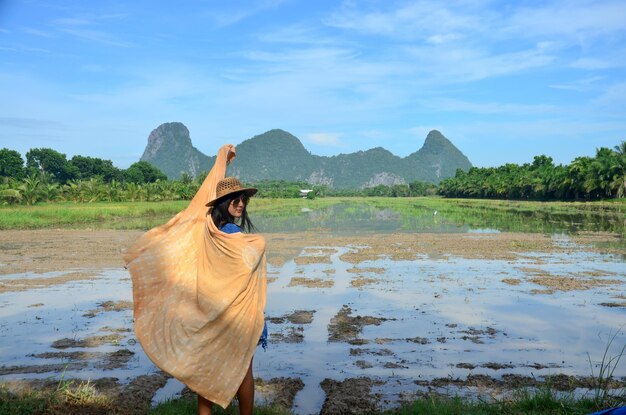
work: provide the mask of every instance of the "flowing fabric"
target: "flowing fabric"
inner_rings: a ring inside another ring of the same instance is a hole
[[[261,235],[240,233],[228,234],[217,229],[207,212],[206,203],[215,197],[217,182],[224,178],[227,164],[235,157],[235,147],[226,144],[219,150],[215,164],[187,208],[179,213],[166,224],[152,229],[140,237],[123,257],[132,276],[134,307],[135,333],[148,357],[160,368],[186,384],[189,388],[211,401],[226,408],[236,393],[247,371],[263,329],[266,285],[265,241]]]

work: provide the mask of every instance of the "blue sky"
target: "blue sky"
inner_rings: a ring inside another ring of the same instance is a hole
[[[141,156],[150,132],[163,122],[181,121],[189,128],[194,146],[212,156],[223,142],[236,144],[275,127],[296,135],[314,155],[336,155],[380,146],[403,158],[421,147],[429,130],[440,129],[477,167],[531,162],[534,155],[544,154],[565,165],[578,156],[594,155],[597,147],[611,147],[626,139],[626,1],[510,1],[327,1],[323,0],[191,1],[0,0],[0,146],[26,153],[30,148],[49,147],[71,156],[78,154],[112,160],[119,167],[126,168]]]

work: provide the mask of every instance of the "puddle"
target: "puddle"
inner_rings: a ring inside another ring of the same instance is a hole
[[[624,326],[626,266],[621,257],[576,249],[576,243],[562,235],[551,239],[558,249],[546,251],[528,249],[496,258],[473,255],[464,259],[441,248],[432,254],[411,250],[421,242],[384,255],[374,251],[355,259],[364,246],[345,243],[308,246],[283,261],[270,265],[266,317],[271,340],[267,352],[259,347],[254,360],[255,377],[259,378],[259,401],[270,399],[292,405],[296,414],[331,412],[341,402],[358,402],[366,410],[394,406],[422,391],[468,391],[485,387],[536,381],[552,375],[582,379],[590,375],[587,352],[594,362],[601,358],[610,336]],[[185,385],[161,375],[144,354],[132,331],[132,292],[128,273],[123,269],[89,270],[87,279],[75,272],[78,278],[25,290],[0,292],[0,381],[49,378],[53,376],[81,379],[116,378],[131,391],[139,376],[152,375],[150,389],[142,392],[155,403],[181,394]],[[59,278],[63,273],[14,274],[2,276],[2,280]],[[613,341],[616,347],[626,343],[626,335],[622,330]],[[623,365],[613,374],[619,378],[626,375]],[[474,235],[488,238],[487,231]]]

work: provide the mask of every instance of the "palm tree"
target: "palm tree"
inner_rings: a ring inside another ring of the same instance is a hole
[[[95,202],[100,200],[103,192],[102,189],[102,184],[101,179],[92,177],[89,181],[83,181],[84,184],[83,189],[84,200],[90,203]]]
[[[17,188],[21,191],[22,198],[27,205],[31,205],[37,203],[41,198],[41,182],[39,178],[35,175],[31,174],[23,180],[21,185]]]
[[[133,202],[141,199],[141,195],[142,191],[141,186],[135,183],[131,182],[126,184],[125,192],[125,199]]]
[[[121,187],[119,182],[114,179],[112,179],[110,183],[103,187],[103,195],[106,200],[111,202],[114,201],[120,201]]]
[[[55,201],[59,192],[59,187],[58,183],[48,183],[46,184],[42,184],[41,189],[41,193],[42,197],[46,202],[50,202]]]
[[[2,204],[15,204],[20,203],[22,199],[22,195],[18,189],[7,188],[0,190],[0,201],[2,201]]]
[[[82,202],[83,182],[79,180],[71,180],[64,185],[63,186],[63,196],[66,200],[70,200],[73,202]]]

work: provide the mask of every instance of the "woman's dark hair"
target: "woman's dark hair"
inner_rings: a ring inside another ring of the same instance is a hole
[[[244,192],[235,192],[225,196],[214,205],[210,211],[211,217],[216,227],[221,228],[227,223],[235,223],[236,219],[227,211],[232,201],[244,195]],[[247,203],[244,208],[238,225],[247,233],[254,232],[255,228],[249,218],[247,212]]]

